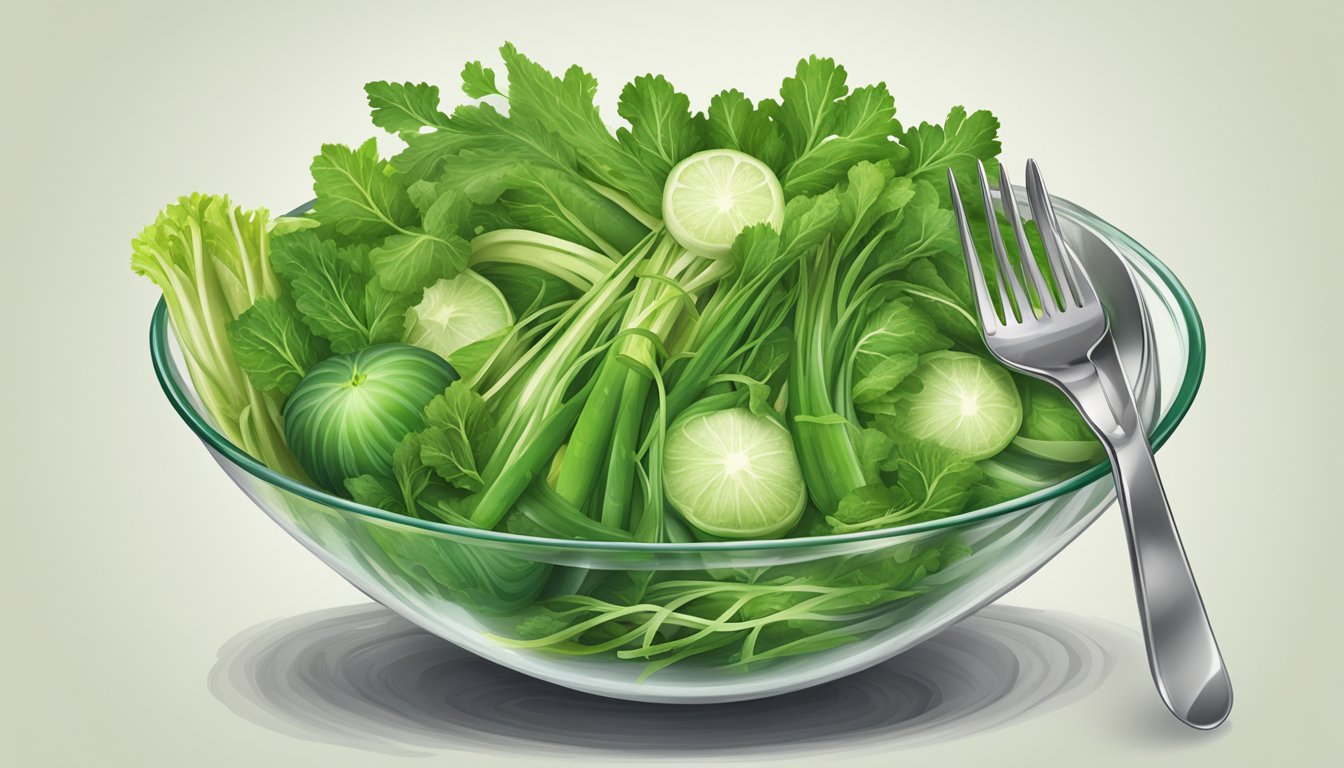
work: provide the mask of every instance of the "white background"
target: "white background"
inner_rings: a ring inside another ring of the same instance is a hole
[[[234,716],[204,684],[221,644],[257,622],[365,600],[255,510],[208,457],[161,396],[150,370],[145,331],[158,290],[128,271],[129,238],[176,194],[229,191],[240,204],[282,210],[309,197],[308,161],[322,142],[356,142],[373,133],[360,86],[369,79],[437,81],[451,100],[462,61],[493,56],[505,38],[551,67],[580,62],[597,75],[608,116],[621,82],[650,69],[664,73],[701,107],[722,86],[770,96],[798,57],[813,52],[840,58],[855,84],[885,79],[906,123],[940,119],[952,104],[991,109],[1002,119],[1006,163],[1038,158],[1055,192],[1097,212],[1148,246],[1182,278],[1203,313],[1209,337],[1208,376],[1193,410],[1158,460],[1235,684],[1237,703],[1230,724],[1214,734],[1189,732],[1165,715],[1151,687],[1137,635],[1101,689],[1079,703],[970,738],[897,753],[873,743],[841,755],[769,755],[770,763],[1002,765],[1316,765],[1339,759],[1340,657],[1340,340],[1339,196],[1342,74],[1339,3],[850,3],[518,3],[272,4],[232,1],[213,3],[48,3],[6,8],[0,22],[1,365],[0,599],[0,761],[13,765],[370,765],[393,758],[283,736]],[[1112,512],[1005,602],[1137,624],[1120,519]],[[559,756],[484,748],[449,757],[460,765],[555,764]]]

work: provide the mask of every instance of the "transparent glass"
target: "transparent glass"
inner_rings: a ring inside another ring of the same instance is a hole
[[[605,696],[641,701],[699,703],[751,699],[808,687],[864,669],[903,651],[998,598],[1041,567],[1096,519],[1115,497],[1109,467],[1102,463],[1058,484],[1002,504],[907,527],[853,534],[763,541],[649,544],[548,539],[469,529],[401,516],[326,494],[268,469],[220,436],[205,415],[182,365],[162,301],[154,314],[150,337],[152,358],[161,386],[176,410],[238,486],[282,528],[364,593],[430,632],[501,665],[571,688]],[[1081,226],[1114,245],[1130,268],[1148,328],[1140,365],[1126,368],[1135,387],[1145,391],[1152,443],[1160,447],[1190,408],[1203,372],[1204,348],[1200,321],[1188,294],[1166,267],[1132,239],[1076,205],[1058,202],[1065,226]],[[588,649],[609,638],[608,648],[580,656],[562,642],[534,648],[518,643],[582,621],[592,624],[584,638]],[[566,598],[580,588],[592,598]]]

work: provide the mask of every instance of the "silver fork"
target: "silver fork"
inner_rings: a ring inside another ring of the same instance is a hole
[[[997,223],[989,184],[982,164],[979,168],[980,186],[997,267],[997,286],[1004,317],[998,316],[976,251],[954,177],[949,169],[948,180],[985,342],[993,355],[1009,367],[1056,385],[1071,399],[1102,442],[1109,457],[1127,533],[1139,609],[1151,672],[1164,703],[1182,722],[1199,729],[1213,729],[1225,721],[1232,704],[1231,683],[1175,526],[1133,395],[1125,379],[1104,311],[1085,271],[1065,243],[1048,194],[1034,160],[1027,163],[1027,190],[1032,218],[1036,222],[1062,301],[1056,301],[1030,248],[1007,173],[1000,167],[1000,201],[1017,243],[1024,274],[1021,280],[1011,264]],[[1040,314],[1033,309],[1031,297],[1036,296]]]

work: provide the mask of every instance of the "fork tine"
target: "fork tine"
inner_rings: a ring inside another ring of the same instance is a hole
[[[979,179],[986,219],[989,228],[991,241],[999,269],[998,282],[1003,308],[1005,325],[1014,319],[1011,313],[1016,310],[1016,319],[1020,321],[1027,319],[1027,313],[1032,311],[1029,300],[1015,270],[1009,260],[999,227],[983,162],[977,160]],[[1011,287],[1012,300],[1009,299],[1009,291],[1006,285]]]
[[[1058,309],[1047,282],[1039,267],[1029,244],[1020,216],[1015,194],[1005,168],[1000,164],[1000,196],[1003,210],[1013,229],[1025,275],[1029,276],[1041,309],[1042,317],[1048,317],[1056,313]]]
[[[1048,258],[1066,304],[1082,306],[1082,295],[1078,287],[1080,280],[1076,277],[1074,261],[1068,256],[1053,208],[1038,167],[1034,160],[1029,159],[1027,163],[1027,187],[1030,206],[1044,245]]]
[[[1075,286],[1080,308],[1095,303],[1099,301],[1090,277],[1075,253],[1062,238],[1061,232],[1061,241],[1064,247],[1064,253],[1076,280]]]
[[[951,168],[948,168],[948,181],[955,214],[963,247],[969,278],[972,284],[982,327],[986,335],[994,335],[999,324],[998,316],[990,297],[975,248],[961,200],[957,184]]]

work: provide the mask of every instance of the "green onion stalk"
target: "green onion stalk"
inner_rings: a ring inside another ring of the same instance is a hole
[[[694,313],[694,297],[682,286],[684,281],[707,270],[709,262],[683,249],[667,232],[661,232],[651,250],[628,305],[619,334],[601,362],[593,389],[569,439],[555,485],[558,494],[576,506],[587,507],[590,514],[609,527],[624,529],[630,526],[638,464],[637,450],[648,419],[659,420],[660,402],[649,408],[649,396],[660,367],[659,359],[666,356],[668,337],[684,314]],[[663,526],[649,522],[640,527],[648,537],[659,538]],[[659,492],[652,488],[646,496]]]
[[[579,416],[589,388],[569,396],[569,385],[588,362],[606,347],[611,321],[623,308],[628,288],[657,239],[650,235],[577,300],[543,338],[518,358],[510,370],[482,395],[499,419],[498,449],[486,464],[482,476],[485,489],[475,500],[470,519],[480,527],[493,528],[507,513],[563,443]]]
[[[852,362],[856,320],[881,290],[881,280],[904,264],[896,260],[870,270],[869,259],[884,236],[895,228],[899,218],[894,216],[868,237],[854,226],[837,241],[830,238],[816,250],[814,258],[800,270],[798,296],[794,322],[795,348],[790,362],[789,407],[800,466],[813,501],[824,513],[834,513],[844,495],[873,481],[866,473],[859,451],[860,435],[852,400]]]

